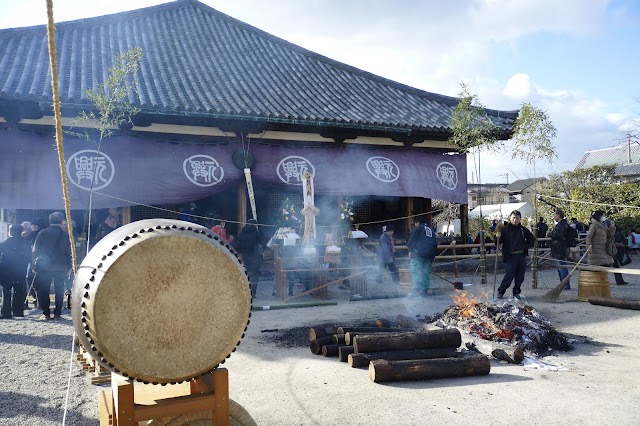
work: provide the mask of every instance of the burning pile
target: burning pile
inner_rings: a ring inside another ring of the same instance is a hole
[[[496,305],[469,297],[463,292],[459,292],[454,298],[455,305],[446,309],[436,324],[442,327],[453,326],[473,336],[486,340],[507,344],[540,355],[544,354],[554,349],[565,351],[572,350],[571,346],[565,337],[551,326],[550,322],[530,305],[512,305],[508,303],[501,305]]]

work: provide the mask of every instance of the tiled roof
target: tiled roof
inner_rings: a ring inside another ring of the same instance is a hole
[[[640,162],[640,145],[634,143],[630,145],[626,144],[627,143],[618,146],[597,150],[586,151],[577,165],[575,169],[588,168],[596,166],[615,165]],[[629,155],[630,153],[631,161],[629,161]]]
[[[519,192],[535,184],[536,181],[543,181],[547,178],[530,178],[528,179],[523,179],[515,181],[508,185],[506,189],[510,192]]]
[[[139,90],[139,104],[143,112],[303,124],[312,123],[339,127],[395,129],[410,131],[447,132],[451,113],[458,99],[424,91],[389,80],[316,54],[235,19],[194,0],[179,1],[134,11],[56,24],[56,36],[61,104],[72,107],[87,103],[86,90],[99,88],[116,55],[133,47],[142,47],[143,55],[136,83]],[[27,100],[50,103],[52,95],[45,25],[22,28],[0,30],[0,100]],[[505,131],[510,132],[518,112],[487,110],[495,123]]]
[[[640,163],[632,163],[628,164],[619,165],[615,170],[615,175],[620,176],[635,177],[640,176]]]
[[[508,192],[506,189],[506,184],[494,183],[479,184],[467,183],[467,192],[472,193],[478,193],[479,191],[486,192],[498,191],[501,192]]]

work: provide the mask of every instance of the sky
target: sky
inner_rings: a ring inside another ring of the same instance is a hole
[[[495,109],[518,110],[525,101],[547,112],[558,132],[554,142],[558,157],[551,162],[538,160],[534,166],[512,158],[509,142],[499,150],[482,152],[479,156],[481,183],[503,183],[573,170],[585,151],[612,147],[624,142],[626,133],[640,126],[640,72],[640,0],[450,0],[446,1],[408,0],[284,0],[266,2],[262,0],[202,0],[209,6],[281,38],[331,58],[393,80],[427,91],[452,96],[460,94],[460,84],[464,82],[484,107]],[[54,0],[54,20],[67,21],[152,6],[164,2],[145,0]],[[41,0],[0,1],[0,29],[46,24],[46,0]],[[468,182],[478,182],[478,168],[469,155]]]

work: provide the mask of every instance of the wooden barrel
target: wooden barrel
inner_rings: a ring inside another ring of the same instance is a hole
[[[224,241],[207,229],[197,224],[167,219],[149,219],[125,225],[111,232],[93,247],[80,266],[73,284],[72,311],[73,323],[83,347],[101,366],[129,378],[152,383],[174,383],[189,380],[213,370],[233,352],[243,336],[249,321],[251,305],[251,291],[246,271],[236,252]]]
[[[399,285],[400,285],[400,289],[408,291],[410,291],[412,287],[412,281],[409,269],[405,269],[401,268],[400,270],[399,268],[399,276],[400,280]]]
[[[590,271],[582,270],[579,275],[578,284],[578,293],[577,300],[587,302],[589,297],[594,296],[611,297],[609,284],[608,273],[601,271]]]

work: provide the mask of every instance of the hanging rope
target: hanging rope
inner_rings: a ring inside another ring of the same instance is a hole
[[[63,195],[68,232],[71,246],[72,262],[72,269],[75,273],[77,269],[76,260],[75,241],[73,235],[71,213],[67,182],[65,170],[66,170],[63,145],[62,118],[60,108],[58,78],[55,39],[55,30],[53,16],[53,4],[52,0],[47,0],[47,12],[48,20],[47,27],[49,56],[51,69],[54,114],[55,120],[56,142]]]
[[[73,234],[70,204],[65,169],[66,171],[64,156],[62,127],[60,106],[58,80],[57,65],[55,42],[55,30],[53,16],[53,0],[47,0],[47,12],[48,20],[47,24],[48,46],[52,80],[53,100],[56,134],[56,146],[58,154],[59,167],[60,171],[68,233],[71,247],[72,265],[72,271],[77,271],[75,244]],[[63,414],[62,425],[66,425],[66,418],[70,389],[72,371],[70,367]],[[71,360],[73,358],[75,336],[75,331],[72,338]]]

